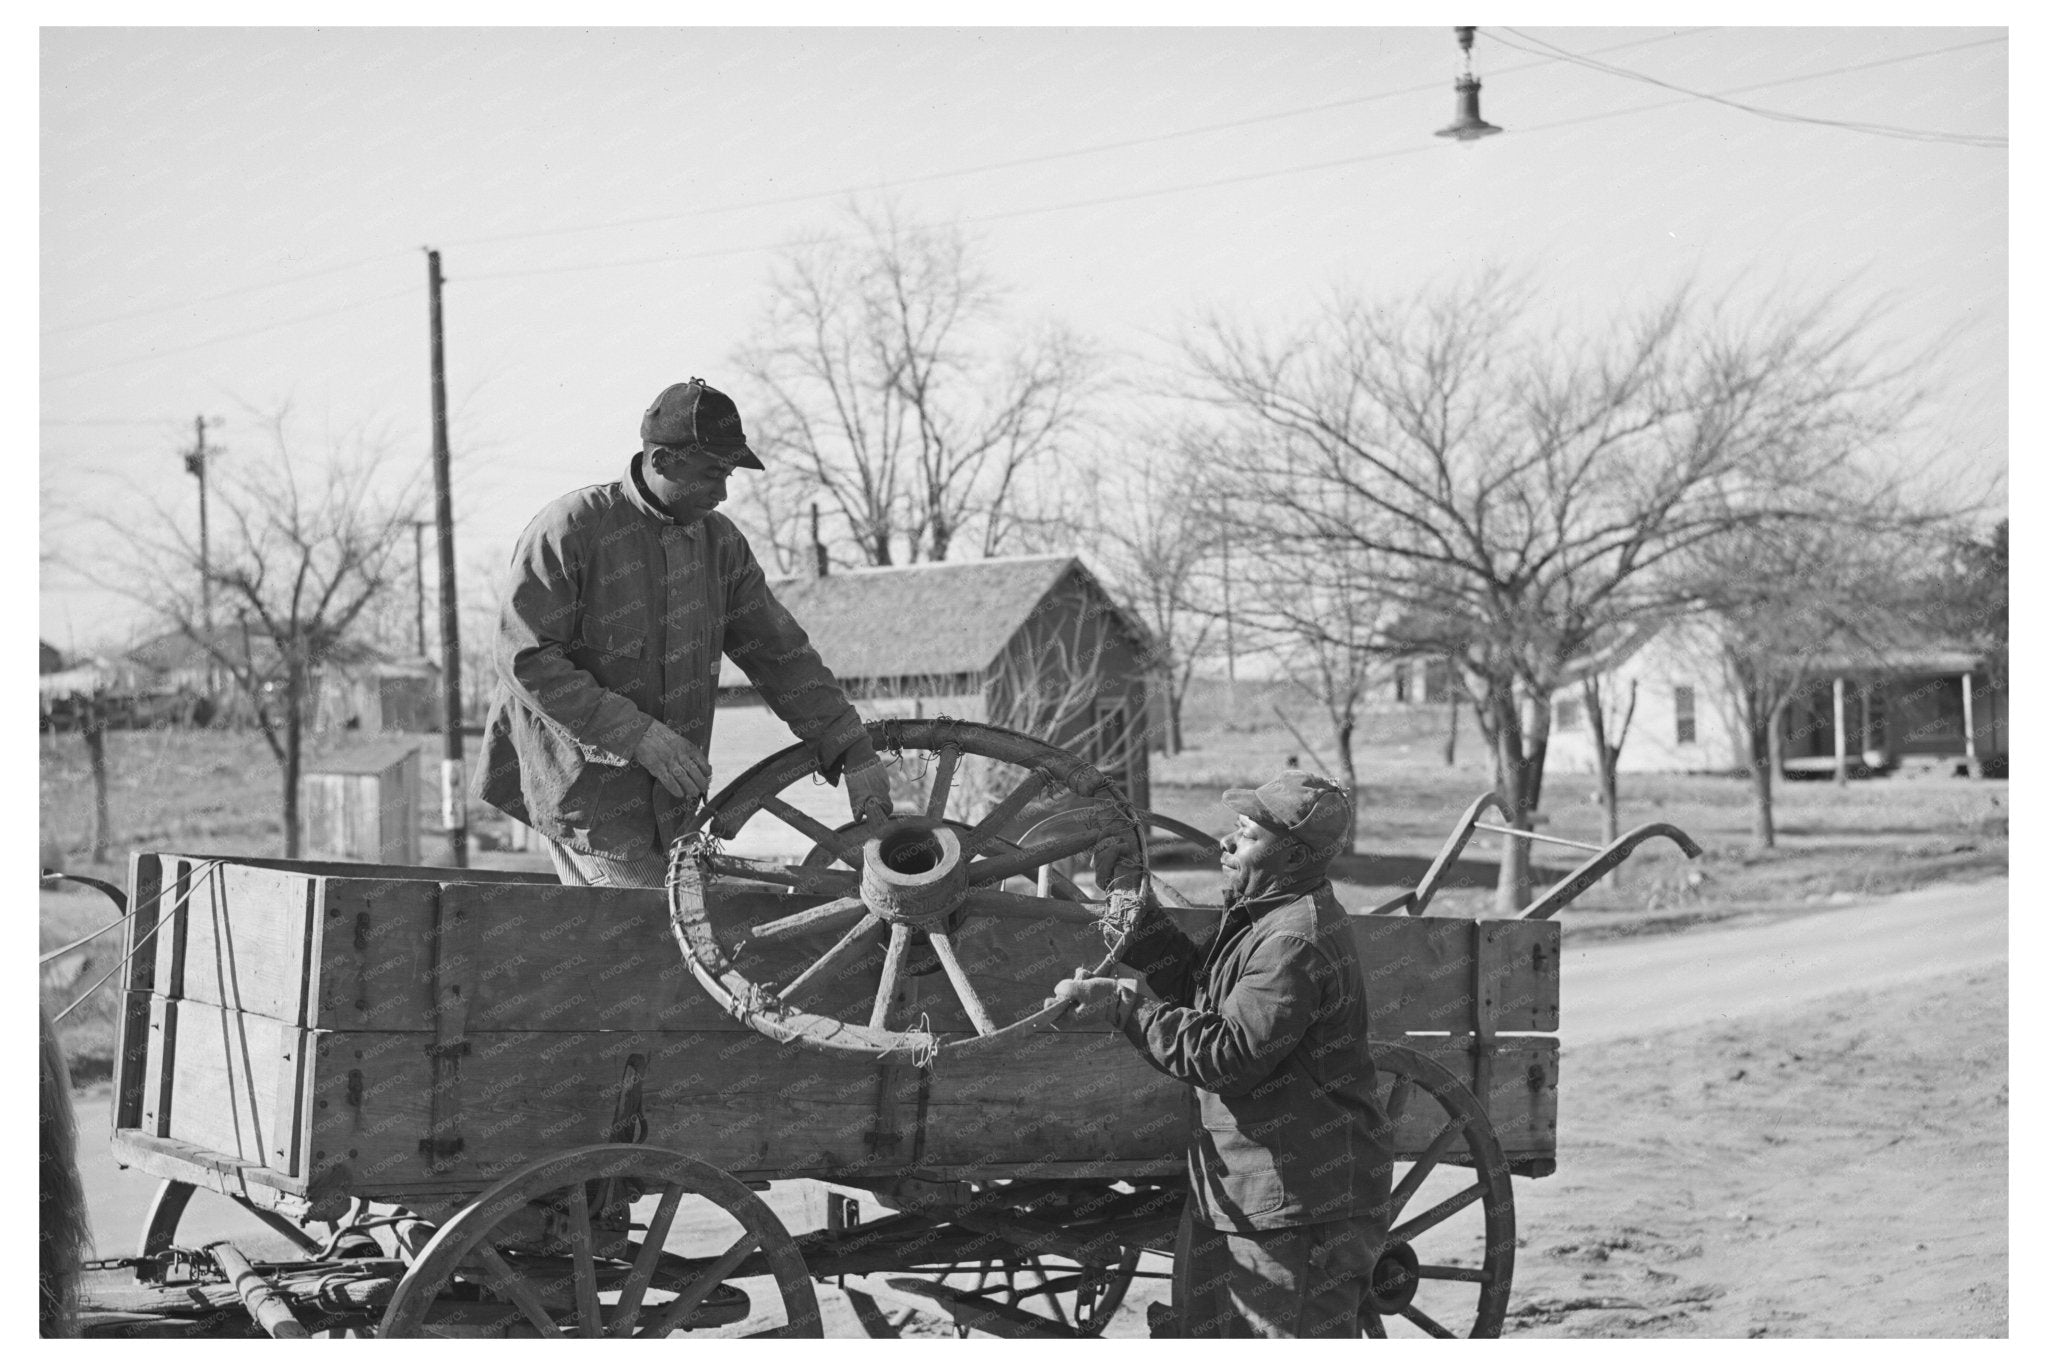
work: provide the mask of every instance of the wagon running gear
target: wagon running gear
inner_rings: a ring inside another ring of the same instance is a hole
[[[762,469],[762,464],[746,442],[740,416],[732,399],[695,376],[687,382],[666,387],[646,410],[639,429],[643,443],[682,449],[701,446],[743,468]]]
[[[1221,797],[1225,807],[1303,845],[1319,859],[1327,859],[1340,848],[1351,818],[1351,802],[1344,789],[1324,778],[1294,769],[1254,789],[1229,789]]]

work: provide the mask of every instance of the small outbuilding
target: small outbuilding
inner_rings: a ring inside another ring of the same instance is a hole
[[[1125,794],[1142,807],[1149,803],[1149,720],[1155,652],[1149,633],[1074,555],[1048,555],[856,570],[770,581],[771,590],[799,621],[864,718],[940,716],[1005,725],[1079,753],[1118,781]],[[727,659],[723,665],[710,754],[717,789],[762,758],[795,742],[737,666]],[[790,794],[792,802],[835,828],[847,819],[840,792],[813,783]],[[792,835],[771,847],[749,845],[740,851],[768,856],[801,852],[807,845]],[[756,840],[775,836],[749,827]]]

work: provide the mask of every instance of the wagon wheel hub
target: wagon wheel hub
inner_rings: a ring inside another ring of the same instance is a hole
[[[1369,1290],[1373,1307],[1383,1315],[1401,1314],[1414,1301],[1420,1280],[1417,1273],[1420,1262],[1418,1255],[1407,1242],[1390,1242],[1382,1252],[1372,1271]]]
[[[862,847],[861,899],[871,914],[885,923],[925,930],[946,928],[962,906],[968,887],[968,864],[957,831],[927,817],[913,816],[889,819]]]

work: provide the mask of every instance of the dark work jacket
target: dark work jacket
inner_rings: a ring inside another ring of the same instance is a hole
[[[680,525],[646,493],[636,457],[621,481],[579,489],[549,504],[523,533],[514,554],[496,646],[497,683],[474,787],[477,797],[580,853],[625,854],[668,846],[691,814],[631,756],[656,718],[709,753],[721,653],[741,665],[768,704],[812,750],[822,770],[836,778],[841,764],[873,756],[856,712],[796,621],[773,596],[742,532],[716,511],[693,525]]]
[[[1198,1221],[1222,1231],[1249,1232],[1361,1217],[1384,1219],[1391,1158],[1367,1045],[1368,1001],[1347,917],[1326,880],[1311,889],[1229,907],[1213,937],[1198,945],[1157,908],[1147,910],[1122,960],[1142,971],[1160,1000],[1138,1002],[1122,1030],[1154,1067],[1190,1085],[1199,1127],[1190,1150],[1190,1178]]]

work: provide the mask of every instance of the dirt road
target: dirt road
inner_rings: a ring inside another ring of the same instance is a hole
[[[1566,949],[1559,1175],[1518,1184],[1519,1261],[1511,1331],[1553,1335],[1999,1335],[2006,1325],[2006,882],[2002,880],[1915,892],[1777,922]],[[107,1089],[80,1095],[84,1174],[102,1255],[130,1249],[154,1181],[116,1168],[107,1155]],[[263,1245],[261,1229],[217,1200],[188,1227]],[[793,1226],[816,1225],[811,1189],[795,1184],[772,1192]],[[1111,1335],[1144,1336],[1142,1305],[1160,1292],[1147,1284],[1134,1291]],[[828,1326],[851,1327],[840,1294],[826,1290]]]

